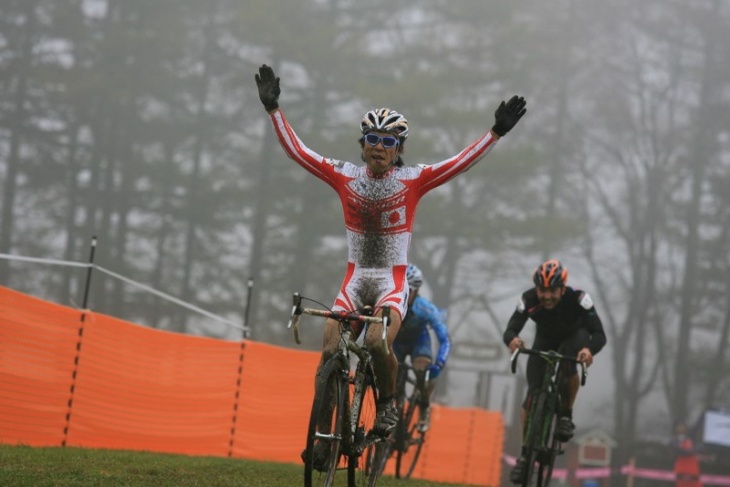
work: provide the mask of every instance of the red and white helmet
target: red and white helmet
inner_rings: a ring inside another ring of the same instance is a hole
[[[365,134],[371,131],[379,131],[388,132],[398,136],[404,139],[408,136],[408,123],[405,117],[396,111],[388,108],[379,108],[381,109],[371,110],[364,115],[361,122],[361,133]]]

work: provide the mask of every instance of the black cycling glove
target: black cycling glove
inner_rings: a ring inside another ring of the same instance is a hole
[[[257,85],[260,99],[266,110],[269,112],[279,107],[278,100],[281,91],[279,85],[280,79],[276,77],[272,68],[264,64],[259,69],[259,73],[255,75]]]
[[[495,123],[491,130],[497,134],[497,135],[501,137],[508,133],[517,123],[526,112],[526,102],[524,98],[514,95],[508,102],[502,101],[495,113]]]

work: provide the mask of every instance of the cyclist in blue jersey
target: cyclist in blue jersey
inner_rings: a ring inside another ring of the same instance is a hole
[[[443,318],[441,310],[427,299],[419,294],[419,290],[423,283],[423,276],[421,270],[413,264],[409,264],[406,271],[406,275],[409,288],[408,308],[400,329],[393,344],[393,350],[400,363],[409,355],[417,378],[417,384],[425,393],[422,398],[418,428],[423,432],[427,431],[430,425],[430,397],[436,385],[436,381],[445,365],[451,348],[448,330]],[[431,336],[429,329],[433,331],[439,343],[436,361],[432,360]]]

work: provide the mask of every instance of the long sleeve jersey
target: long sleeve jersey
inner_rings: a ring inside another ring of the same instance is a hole
[[[358,166],[349,162],[326,158],[307,147],[294,132],[280,109],[270,115],[277,136],[288,157],[333,188],[338,194],[343,210],[348,246],[348,270],[335,305],[336,309],[353,309],[364,304],[379,306],[387,304],[396,307],[402,318],[408,291],[405,276],[413,225],[418,203],[423,195],[469,169],[485,156],[498,140],[489,131],[456,155],[435,164],[400,167],[393,166],[385,175],[371,175],[366,166]]]
[[[528,319],[532,319],[536,324],[536,332],[538,336],[543,336],[552,340],[564,340],[571,336],[578,328],[584,327],[591,337],[587,346],[594,356],[602,349],[606,342],[606,336],[603,329],[602,323],[588,294],[580,290],[566,287],[566,291],[558,304],[554,309],[548,310],[544,308],[537,297],[537,292],[533,287],[523,293],[503,335],[503,341],[507,345],[521,332]]]
[[[439,345],[436,359],[436,363],[445,364],[449,355],[451,344],[446,323],[444,322],[443,313],[438,307],[424,297],[417,295],[410,306],[396,338],[396,343],[415,345],[421,337],[424,329],[430,328],[438,339]]]

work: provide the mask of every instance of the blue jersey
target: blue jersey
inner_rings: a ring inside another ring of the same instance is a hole
[[[433,331],[439,342],[438,352],[435,362],[445,364],[451,348],[447,327],[444,320],[442,311],[424,297],[418,295],[408,309],[393,345],[394,350],[400,361],[406,355],[431,357],[431,345],[429,328]]]

